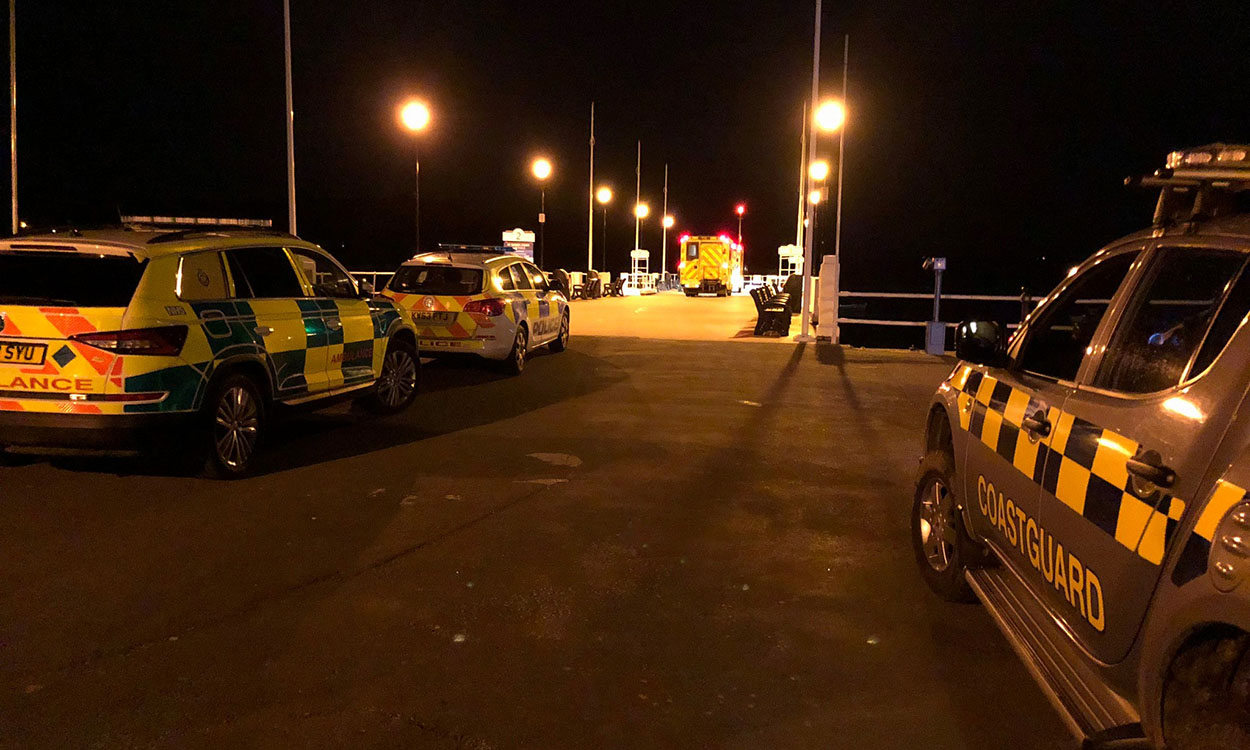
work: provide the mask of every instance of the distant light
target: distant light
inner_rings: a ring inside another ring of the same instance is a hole
[[[814,180],[819,182],[827,179],[830,171],[830,166],[827,160],[818,160],[811,163],[809,170],[809,176]]]
[[[727,244],[731,244],[732,241],[729,236],[725,234],[721,234],[718,238],[721,243]]]
[[[551,175],[553,170],[551,162],[547,159],[541,157],[534,160],[532,164],[532,172],[535,178],[541,181],[548,179]]]
[[[822,199],[822,191],[818,189],[810,192],[808,197],[809,201],[812,205],[816,205],[820,203]]]
[[[685,243],[689,240],[691,235],[688,233],[684,233],[680,235],[679,240],[680,243]]]
[[[649,214],[649,205],[641,202],[635,205],[635,216],[639,219],[645,219]]]
[[[740,217],[744,215],[746,211],[746,203],[739,203],[735,209],[736,214]]]
[[[18,226],[22,229],[26,229],[30,225],[25,221],[20,221]]]
[[[815,120],[817,127],[826,132],[833,132],[842,127],[846,119],[846,109],[842,102],[835,100],[828,100],[820,105],[816,111]]]
[[[664,228],[669,229],[673,227],[675,223],[675,218],[671,215],[667,215],[663,217],[662,223]]]
[[[613,195],[612,189],[606,186],[601,186],[596,193],[596,198],[599,203],[605,205],[612,201]]]
[[[430,122],[431,114],[427,105],[423,102],[416,100],[410,100],[401,107],[400,114],[400,119],[404,127],[414,133],[424,130]]]

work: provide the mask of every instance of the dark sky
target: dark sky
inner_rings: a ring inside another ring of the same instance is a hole
[[[501,229],[535,225],[539,191],[528,175],[529,160],[541,151],[557,166],[548,191],[547,266],[582,267],[586,256],[588,106],[597,101],[596,182],[612,183],[619,196],[608,215],[609,267],[624,271],[633,238],[634,143],[643,141],[643,194],[658,215],[664,163],[670,164],[670,206],[680,229],[709,233],[734,229],[733,204],[742,199],[750,206],[744,228],[750,271],[775,273],[777,245],[794,241],[800,108],[810,89],[812,3],[533,3],[292,0],[299,233],[335,252],[350,267],[392,268],[412,251],[412,150],[396,121],[396,108],[409,93],[427,98],[434,111],[434,126],[422,139],[422,242],[496,243]],[[835,95],[840,90],[842,33],[852,37],[843,240],[844,289],[925,289],[932,281],[919,265],[928,254],[949,256],[948,288],[967,292],[1047,291],[1064,267],[1149,220],[1152,199],[1121,187],[1122,177],[1155,169],[1173,147],[1250,139],[1250,2],[914,3],[825,1],[822,90]],[[19,178],[22,217],[33,225],[115,223],[118,212],[261,216],[286,226],[281,0],[218,2],[85,2],[18,0]],[[658,222],[645,224],[643,246],[659,251]],[[832,221],[821,221],[820,241],[832,251]],[[836,141],[828,137],[819,150],[833,155]]]

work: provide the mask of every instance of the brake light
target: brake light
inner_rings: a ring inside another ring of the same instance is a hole
[[[504,314],[505,304],[503,300],[495,298],[489,298],[485,299],[468,301],[462,310],[467,313],[475,313],[485,315],[489,317],[496,317]]]
[[[126,355],[179,356],[188,334],[188,327],[179,325],[162,327],[106,332],[96,332],[76,334],[69,337],[73,341],[91,346],[95,348]]]
[[[685,261],[681,261],[680,263],[679,261],[678,269],[680,270],[684,270],[686,266],[687,265]]]

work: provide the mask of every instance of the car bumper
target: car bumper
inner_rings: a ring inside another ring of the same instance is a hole
[[[0,411],[0,447],[8,446],[108,450],[113,449],[151,449],[169,445],[170,436],[193,427],[196,414],[191,412],[113,415],[93,414],[67,414],[42,412]]]
[[[448,338],[436,339],[422,338],[418,343],[421,356],[430,357],[465,355],[471,355],[494,360],[504,360],[512,350],[512,335],[503,338],[502,334],[493,339],[452,339]]]

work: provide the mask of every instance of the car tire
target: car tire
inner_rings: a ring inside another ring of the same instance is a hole
[[[263,391],[251,377],[241,373],[227,375],[214,383],[210,388],[204,407],[207,445],[206,474],[217,478],[232,479],[246,477],[254,471],[257,453],[265,434],[267,411]]]
[[[570,334],[570,315],[566,308],[563,314],[558,335],[549,344],[550,352],[559,353],[566,350]]]
[[[696,297],[698,293],[697,290],[686,288],[684,290],[686,297]]]
[[[420,359],[416,348],[408,342],[400,339],[392,339],[388,344],[383,360],[381,372],[368,394],[360,401],[368,411],[382,415],[394,414],[404,411],[414,402],[419,391],[420,381]]]
[[[1180,652],[1170,665],[1163,701],[1163,731],[1168,750],[1232,750],[1250,747],[1250,635],[1240,633],[1203,641]]]
[[[975,602],[976,598],[964,576],[972,561],[979,561],[978,548],[965,532],[955,487],[955,474],[952,456],[948,452],[939,450],[926,455],[919,469],[911,517],[911,531],[913,550],[923,578],[932,590],[945,600],[955,602]]]
[[[511,375],[519,375],[524,369],[528,351],[528,331],[524,325],[518,325],[513,346],[505,360],[501,363],[503,371]]]

